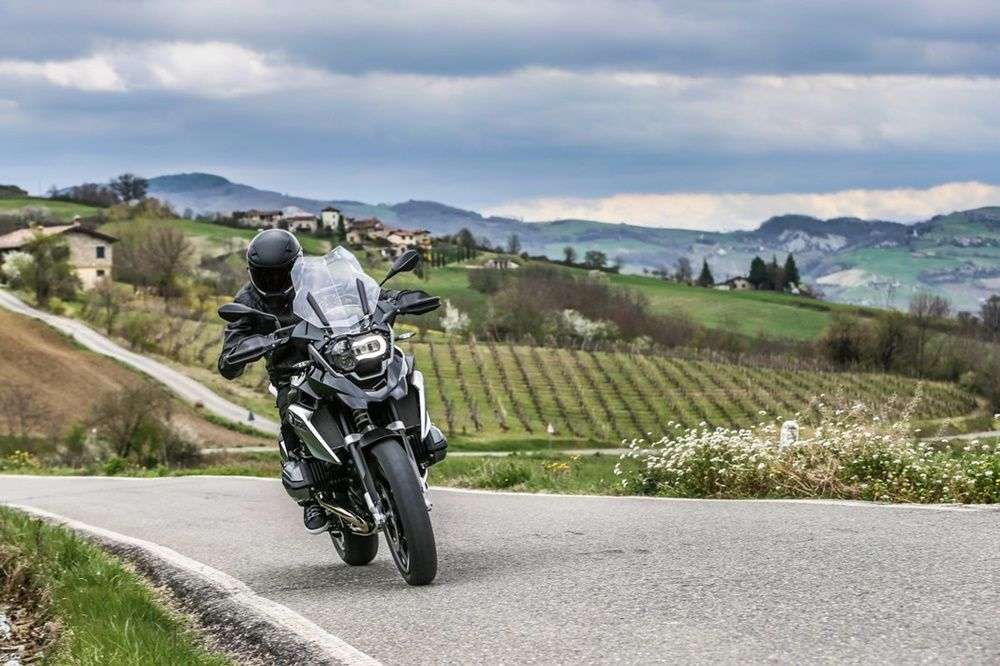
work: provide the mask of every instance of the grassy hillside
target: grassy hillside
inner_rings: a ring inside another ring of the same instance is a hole
[[[93,406],[107,393],[144,381],[142,376],[108,358],[82,349],[66,337],[38,321],[0,309],[0,382],[3,388],[14,388],[31,393],[34,404],[45,411],[46,419],[32,434],[45,439],[51,444],[71,426],[87,419]],[[238,434],[205,420],[192,408],[178,403],[173,423],[195,441],[237,445],[259,442],[259,438]]]
[[[758,411],[790,418],[814,397],[841,389],[853,399],[881,403],[893,395],[903,399],[912,395],[918,382],[890,375],[818,372],[756,368],[706,361],[477,342],[432,335],[424,341],[406,341],[400,345],[413,354],[429,385],[428,401],[433,417],[452,434],[483,441],[538,439],[545,442],[549,423],[560,440],[614,444],[627,437],[663,433],[669,421],[692,426],[704,422],[712,426],[742,426],[758,422]],[[187,372],[261,414],[273,413],[273,400],[265,393],[266,381],[259,363],[236,382],[224,382],[213,370],[221,341],[221,322],[166,319],[155,350],[187,368]],[[950,384],[927,383],[920,416],[927,419],[965,415],[978,408],[974,397]]]
[[[171,219],[169,220],[156,220],[155,223],[174,227],[188,235],[205,254],[216,255],[244,247],[257,233],[254,229],[233,228],[205,222],[183,219]],[[330,245],[328,241],[301,234],[299,238],[305,251],[311,254],[321,254],[329,249]],[[107,223],[99,227],[101,231],[114,235],[132,222],[129,221]]]
[[[714,329],[724,329],[747,335],[762,335],[800,340],[814,340],[828,323],[832,314],[837,311],[870,312],[866,309],[773,292],[732,292],[688,286],[645,276],[620,274],[609,276],[613,284],[638,290],[648,298],[652,312],[663,314],[684,314],[696,323]],[[393,287],[419,288],[448,300],[475,319],[486,314],[487,296],[468,288],[468,267],[454,263],[446,267],[432,269],[426,281],[412,275],[394,277]]]
[[[100,209],[82,204],[52,200],[38,197],[16,197],[12,198],[0,198],[0,213],[6,213],[17,212],[26,207],[47,208],[56,219],[68,221],[77,215],[84,217],[95,214]]]

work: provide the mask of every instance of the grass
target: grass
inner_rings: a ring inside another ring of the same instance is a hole
[[[208,652],[185,619],[168,609],[137,575],[99,549],[61,528],[48,525],[11,509],[0,507],[0,560],[3,574],[10,575],[18,569],[48,602],[49,611],[59,625],[59,635],[46,657],[46,663],[61,664],[123,665],[144,663],[218,665],[231,663],[228,659]]]
[[[233,239],[250,241],[258,232],[254,229],[234,228],[212,223],[185,219],[171,219],[169,220],[155,220],[155,223],[170,226],[180,230],[187,235],[210,242],[213,246],[226,247]],[[296,235],[307,254],[323,254],[329,249],[330,245],[329,241],[305,234]],[[129,225],[131,221],[105,223],[100,227],[101,231],[114,235],[121,227]]]
[[[67,221],[78,215],[84,217],[93,215],[101,209],[83,204],[54,200],[38,197],[15,197],[11,198],[0,198],[0,212],[16,212],[26,207],[47,208],[55,218]]]

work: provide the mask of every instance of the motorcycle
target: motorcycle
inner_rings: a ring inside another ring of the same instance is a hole
[[[305,447],[291,453],[280,440],[283,486],[295,500],[316,500],[331,520],[329,533],[337,553],[348,565],[366,565],[374,559],[379,548],[378,533],[383,533],[395,565],[408,585],[429,584],[437,574],[436,546],[429,514],[432,507],[427,484],[427,468],[445,458],[447,443],[441,431],[431,424],[427,414],[425,381],[411,357],[394,344],[409,335],[394,335],[393,325],[397,316],[423,314],[439,308],[440,300],[421,291],[404,291],[380,300],[383,284],[399,273],[414,270],[421,259],[414,249],[399,256],[381,283],[368,276],[351,253],[340,246],[322,257],[299,257],[291,272],[295,293],[292,310],[299,321],[282,329],[274,316],[234,302],[220,307],[217,313],[228,322],[250,316],[274,326],[259,347],[242,351],[240,361],[253,361],[284,345],[302,345],[309,358],[295,365],[289,388],[286,417]]]

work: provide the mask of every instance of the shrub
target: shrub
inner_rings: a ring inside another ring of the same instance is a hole
[[[152,337],[157,327],[157,323],[155,319],[146,313],[134,311],[128,313],[122,318],[119,332],[133,350],[148,351],[154,349],[155,343]]]
[[[28,452],[20,450],[15,450],[0,459],[0,470],[17,470],[36,469],[42,465],[36,456]]]
[[[506,272],[498,269],[484,268],[473,268],[468,271],[468,278],[469,286],[474,290],[486,294],[492,294],[497,292],[503,285],[506,279]]]
[[[956,452],[931,441],[917,440],[909,421],[919,400],[918,394],[895,419],[885,418],[891,407],[876,410],[861,404],[834,406],[821,396],[803,415],[803,424],[811,430],[806,437],[782,444],[778,421],[760,422],[755,428],[737,429],[680,428],[679,424],[668,424],[678,433],[651,443],[633,439],[615,469],[625,490],[639,493],[686,497],[821,497],[910,502],[999,502],[1000,494],[1000,451],[996,445],[973,442]]]
[[[532,469],[527,465],[513,461],[505,461],[501,462],[491,462],[484,464],[475,485],[486,488],[495,489],[507,489],[528,482],[532,476]]]

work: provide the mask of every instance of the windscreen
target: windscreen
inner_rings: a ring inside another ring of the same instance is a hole
[[[295,291],[293,310],[298,317],[317,326],[323,326],[322,321],[308,301],[308,294],[311,294],[328,321],[334,334],[358,332],[364,315],[361,299],[361,290],[367,300],[369,312],[374,312],[381,289],[376,281],[365,273],[356,258],[341,246],[321,257],[300,257],[293,266],[292,279]],[[360,279],[362,289],[357,288]]]

